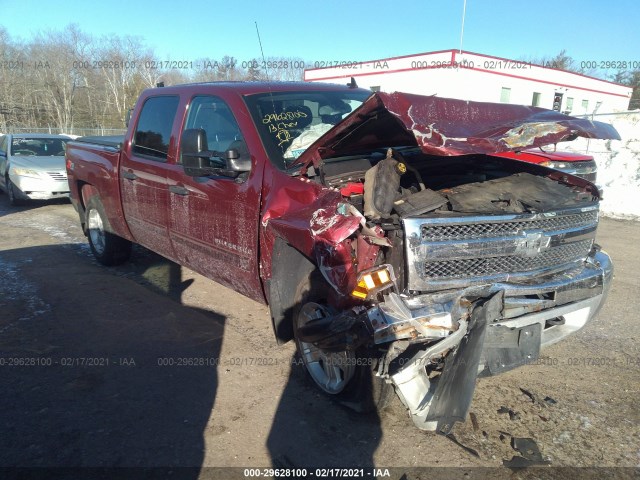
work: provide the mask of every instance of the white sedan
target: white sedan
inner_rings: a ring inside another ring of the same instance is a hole
[[[0,188],[8,194],[11,205],[18,205],[28,200],[46,200],[69,196],[69,189],[65,164],[66,143],[72,139],[68,136],[60,135],[23,133],[19,134],[8,134],[0,137]]]

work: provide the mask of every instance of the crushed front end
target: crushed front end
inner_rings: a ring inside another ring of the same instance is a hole
[[[323,201],[309,217],[309,252],[332,291],[328,301],[332,309],[298,330],[298,339],[326,351],[354,351],[362,346],[382,352],[374,374],[392,384],[418,428],[445,433],[466,417],[478,377],[498,374],[537,360],[540,350],[583,328],[596,315],[606,298],[614,270],[609,256],[595,244],[600,194],[596,186],[581,178],[540,166],[491,155],[497,152],[555,143],[581,136],[593,138],[620,138],[611,127],[531,107],[475,103],[400,94],[376,94],[301,155],[301,180],[324,186]]]
[[[609,256],[593,244],[598,215],[597,206],[536,214],[500,215],[449,219],[417,218],[405,219],[407,271],[407,294],[388,292],[381,303],[368,311],[368,318],[376,340],[390,342],[389,352],[378,373],[391,380],[418,428],[447,433],[456,421],[463,421],[469,408],[477,376],[493,375],[536,361],[542,347],[552,344],[584,327],[597,314],[607,295],[614,270]]]
[[[362,227],[348,244],[357,269],[358,260],[373,259],[355,278],[355,284],[339,283],[330,267],[324,269],[328,282],[338,289],[348,288],[355,305],[310,327],[302,334],[321,348],[334,351],[354,349],[367,344],[382,347],[385,353],[377,366],[376,374],[392,383],[416,425],[422,429],[448,433],[456,421],[464,421],[470,405],[477,377],[495,375],[535,361],[542,347],[552,344],[581,329],[597,314],[607,295],[613,272],[612,260],[594,243],[598,217],[598,199],[580,189],[545,178],[546,186],[557,195],[542,201],[544,212],[533,212],[523,199],[525,194],[513,195],[511,207],[505,206],[498,193],[483,214],[454,211],[472,197],[481,205],[485,189],[470,192],[485,183],[468,184],[461,188],[445,188],[439,194],[442,201],[434,202],[436,192],[426,195],[429,212],[404,216],[395,210],[376,221],[361,216]],[[530,190],[540,179],[520,172],[493,182],[511,190]],[[343,205],[337,210],[357,216],[358,212]],[[565,205],[551,209],[552,202]],[[409,202],[417,192],[404,197]],[[503,209],[523,211],[504,213]]]

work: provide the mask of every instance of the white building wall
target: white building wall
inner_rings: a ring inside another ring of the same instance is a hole
[[[627,111],[632,88],[581,75],[510,60],[465,52],[461,54],[454,50],[422,54],[305,71],[305,80],[338,83],[345,83],[353,76],[360,87],[375,88],[388,92],[396,91],[477,101],[500,102],[503,87],[510,89],[507,103],[527,105],[532,105],[534,91],[540,94],[538,106],[551,109],[555,93],[563,94],[561,111],[575,115],[597,112]]]

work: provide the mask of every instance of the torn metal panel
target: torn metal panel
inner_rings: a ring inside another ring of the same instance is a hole
[[[595,315],[606,297],[607,289],[601,285],[610,281],[612,267],[606,256],[596,253],[601,266],[598,270],[583,266],[580,271],[550,275],[537,282],[514,284],[493,283],[408,297],[390,294],[385,296],[385,300],[369,311],[369,322],[374,333],[374,339],[392,341],[387,356],[378,374],[392,380],[401,399],[408,409],[415,425],[422,429],[447,433],[455,422],[462,421],[468,408],[477,377],[496,374],[536,360],[541,347],[552,344],[583,327]],[[549,292],[569,291],[586,283],[594,285],[594,289],[586,299],[560,306],[556,302],[553,307],[511,318],[505,314],[511,313],[514,299],[540,295],[560,301]],[[424,326],[450,319],[458,328],[441,339],[423,335],[412,321],[418,321]],[[407,348],[419,342],[425,346],[412,351]],[[444,359],[444,367],[439,375],[429,375],[438,371]],[[396,362],[400,355],[405,355],[401,363]],[[545,328],[550,321],[554,328]],[[556,323],[560,317],[564,323]]]
[[[314,248],[316,262],[320,271],[327,282],[339,296],[346,296],[355,288],[356,282],[356,267],[352,252],[351,241],[348,239],[338,244],[334,245],[324,242],[317,242]]]
[[[498,103],[476,102],[395,92],[389,93],[377,92],[364,102],[358,109],[321,137],[297,159],[296,164],[317,165],[324,158],[375,149],[405,146],[418,146],[427,154],[448,156],[478,153],[487,154],[547,145],[582,137],[620,140],[617,131],[609,124],[573,117],[542,108]]]
[[[340,242],[357,230],[360,224],[360,219],[349,215],[341,215],[336,211],[342,198],[338,192],[298,178],[280,177],[283,185],[271,185],[272,189],[266,199],[266,203],[261,221],[262,228],[275,237],[281,237],[304,254],[310,257],[314,256],[314,248],[317,241],[333,244]]]
[[[261,222],[264,233],[262,237],[264,251],[270,252],[275,238],[281,238],[315,263],[328,283],[332,287],[338,298],[346,299],[355,286],[356,272],[373,265],[381,243],[386,245],[388,241],[382,237],[382,232],[365,226],[364,217],[350,205],[342,203],[342,197],[339,192],[319,185],[305,179],[280,176],[269,187],[270,191],[265,197],[265,207]],[[358,248],[353,243],[351,237],[361,229],[363,233],[357,240]],[[268,279],[270,272],[263,272]]]
[[[448,435],[456,422],[463,422],[468,412],[475,388],[478,368],[483,348],[487,325],[496,319],[500,318],[503,300],[503,292],[498,292],[485,302],[475,307],[470,318],[468,332],[457,347],[453,355],[449,355],[446,360],[444,369],[439,379],[428,414],[425,419],[426,424],[437,423],[436,431]]]
[[[412,342],[420,342],[445,338],[458,327],[454,325],[450,312],[445,311],[443,305],[437,304],[425,306],[411,311],[398,294],[392,292],[384,296],[385,301],[368,312],[369,320],[374,333],[374,343],[381,344],[406,339]]]
[[[454,333],[414,355],[401,369],[390,376],[402,401],[409,410],[412,419],[415,425],[424,430],[435,430],[438,422],[425,422],[431,406],[436,388],[436,383],[430,381],[425,368],[427,364],[445,355],[449,350],[457,347],[467,332],[467,320],[459,319],[459,327]]]

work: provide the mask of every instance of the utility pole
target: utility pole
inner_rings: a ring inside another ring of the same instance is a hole
[[[464,27],[466,12],[466,0],[463,0],[463,7],[462,20],[461,27],[460,46],[459,53],[461,54],[462,53],[463,43]]]

